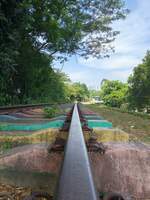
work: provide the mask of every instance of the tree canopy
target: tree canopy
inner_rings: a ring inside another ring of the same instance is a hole
[[[143,60],[141,64],[134,68],[133,74],[129,76],[128,82],[129,86],[128,99],[129,102],[131,107],[134,108],[140,109],[143,108],[149,108],[150,106],[150,51],[147,51],[146,55]]]
[[[115,81],[105,80],[102,85],[101,88],[100,92],[100,96],[104,102],[104,104],[105,104],[112,107],[119,107],[124,103],[126,102],[126,96],[128,88],[127,84],[123,83],[119,81]]]
[[[79,101],[84,101],[88,99],[89,99],[90,95],[89,89],[87,87],[84,83],[77,82],[73,83],[69,82],[71,83],[68,83],[66,87],[67,87],[67,95],[70,101],[78,100]]]
[[[127,12],[123,7],[123,2],[120,0],[102,0],[104,1],[96,0],[92,1],[86,0],[51,0],[53,1],[45,0],[23,0],[19,6],[25,13],[23,17],[24,24],[24,28],[23,32],[25,32],[26,36],[30,38],[34,47],[39,50],[43,50],[49,52],[50,56],[57,52],[60,53],[71,54],[78,53],[83,56],[92,55],[98,57],[103,55],[101,54],[107,54],[109,48],[107,44],[113,41],[118,32],[113,30],[111,27],[111,23],[114,21],[125,17]]]
[[[12,104],[36,101],[47,101],[55,98],[56,101],[64,98],[62,87],[64,88],[60,74],[53,69],[53,60],[55,59],[61,62],[65,61],[66,56],[77,54],[86,58],[89,56],[93,56],[98,58],[109,55],[110,50],[112,50],[111,43],[115,38],[118,32],[112,29],[111,25],[113,21],[124,18],[127,12],[124,8],[122,0],[95,0],[93,1],[85,0],[8,0],[1,0],[0,3],[0,79],[1,83],[0,92],[0,104]],[[53,91],[60,91],[57,95]],[[52,88],[54,87],[58,88],[56,90]]]

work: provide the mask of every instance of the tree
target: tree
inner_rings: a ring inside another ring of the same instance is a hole
[[[12,87],[13,89],[13,79],[14,75],[16,72],[16,68],[17,64],[15,59],[19,56],[19,52],[18,51],[19,45],[18,41],[20,37],[19,34],[19,23],[22,14],[19,11],[17,4],[21,2],[21,1],[17,0],[19,1],[10,0],[6,1],[2,0],[4,1],[0,1],[0,103],[1,105],[8,104],[12,101],[11,92]]]
[[[59,80],[58,75],[52,68],[54,58],[63,62],[66,56],[78,54],[87,58],[89,55],[96,57],[108,56],[109,52],[112,48],[110,45],[118,33],[111,28],[112,22],[125,17],[127,12],[123,7],[122,0],[106,0],[102,1],[96,0],[93,1],[85,0],[10,0],[6,1],[2,0],[0,4],[0,78],[2,85],[0,89],[0,102],[3,104],[11,104],[28,102],[34,100],[38,101],[40,94],[42,94],[44,100],[47,92],[47,99],[51,99],[48,92],[44,91],[51,87],[53,80],[56,86],[55,80]],[[63,82],[61,80],[58,85]],[[51,76],[56,76],[56,79]],[[57,92],[61,94],[61,91]]]
[[[133,74],[129,76],[128,82],[129,86],[128,99],[129,102],[131,107],[132,108],[140,110],[140,109],[147,108],[147,110],[150,106],[150,51],[147,51],[146,55],[143,60],[142,64],[140,64],[136,67],[134,69]]]
[[[78,82],[72,83],[71,82],[67,84],[67,96],[69,97],[70,101],[78,100],[79,101],[85,101],[89,98],[90,94],[88,89],[86,85],[83,83]]]
[[[78,53],[83,56],[94,55],[92,56],[99,57],[103,55],[108,55],[109,45],[114,39],[118,32],[113,30],[110,25],[114,21],[125,17],[127,12],[123,7],[124,5],[122,0],[102,0],[104,1],[96,0],[92,1],[86,0],[51,0],[53,1],[45,0],[24,0],[21,5],[21,9],[25,10],[26,16],[25,14],[26,31],[36,49],[40,50],[44,50],[48,52],[51,56],[57,52],[61,53],[70,54]]]
[[[128,87],[127,84],[123,83],[119,81],[115,81],[105,80],[105,81],[102,86],[101,88],[100,95],[100,96],[104,102],[104,104],[105,104],[112,107],[119,107],[124,103],[126,102],[126,95]]]
[[[100,96],[100,94],[99,90],[92,89],[88,91],[90,92],[90,98],[94,97],[95,96]]]

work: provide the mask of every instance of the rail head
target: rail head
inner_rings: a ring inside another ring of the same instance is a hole
[[[34,107],[32,108],[36,107],[40,107],[38,108],[46,106],[51,106],[55,104],[46,103],[42,103],[40,104],[29,104],[19,105],[5,106],[0,106],[0,111],[3,110],[8,110],[9,108],[9,110],[13,109],[26,108],[30,108]]]
[[[75,104],[72,117],[67,144],[66,146],[64,159],[61,172],[55,199],[58,200],[97,200],[98,198],[97,193],[95,189],[94,183],[91,170],[87,151],[81,126],[80,119],[79,117],[77,104]]]

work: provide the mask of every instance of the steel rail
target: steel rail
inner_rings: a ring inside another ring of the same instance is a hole
[[[58,200],[97,200],[98,198],[97,192],[96,192],[93,179],[91,170],[87,151],[81,126],[78,110],[77,104],[75,104],[74,108],[70,127],[69,132],[69,134],[66,146],[64,159],[61,171],[57,190],[56,191],[55,199]]]
[[[0,106],[0,110],[5,110],[9,109],[9,110],[13,109],[26,108],[30,108],[34,107],[32,108],[37,107],[39,108],[45,106],[51,106],[55,104],[46,103],[42,103],[40,104],[28,104],[20,105],[6,106]]]
[[[40,104],[28,104],[20,105],[6,106],[0,106],[0,114],[6,112],[17,110],[21,110],[31,108],[42,108],[48,106],[53,106],[56,104],[54,103],[42,103]],[[68,103],[66,103],[59,103],[59,105],[64,105]]]

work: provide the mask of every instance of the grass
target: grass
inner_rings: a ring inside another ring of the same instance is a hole
[[[54,117],[62,112],[60,108],[59,107],[55,105],[54,107],[54,105],[50,107],[46,107],[42,110],[44,111],[44,115],[46,118],[50,118]]]
[[[113,123],[113,127],[116,127],[121,129],[127,132],[130,136],[130,140],[137,141],[141,141],[150,144],[150,121],[149,117],[147,117],[140,115],[139,116],[134,114],[135,113],[130,113],[122,112],[121,110],[117,109],[109,108],[101,105],[91,104],[90,105],[86,105],[86,107],[95,112],[106,119],[107,120]]]

